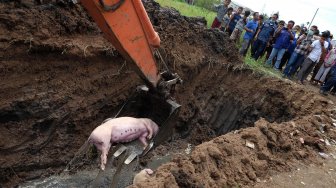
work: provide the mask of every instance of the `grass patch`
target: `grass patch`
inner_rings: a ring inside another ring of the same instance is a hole
[[[274,70],[273,68],[267,67],[265,65],[266,60],[264,56],[263,58],[257,60],[257,61],[253,59],[250,55],[247,55],[245,58],[245,64],[249,66],[249,67],[255,71],[274,77],[281,79],[282,79],[282,75],[281,72]],[[250,51],[247,53],[250,54]]]
[[[210,28],[213,21],[217,14],[214,12],[204,8],[191,5],[188,4],[184,2],[181,2],[177,0],[154,0],[157,2],[162,6],[165,7],[172,7],[179,11],[181,14],[182,15],[190,17],[203,17],[205,18],[207,22],[207,26]]]

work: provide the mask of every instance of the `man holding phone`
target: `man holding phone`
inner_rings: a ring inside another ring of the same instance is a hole
[[[288,22],[287,27],[280,25],[278,29],[276,31],[274,35],[274,36],[276,39],[275,43],[272,50],[271,54],[266,62],[266,65],[272,66],[272,60],[275,58],[273,57],[277,57],[276,64],[275,62],[274,68],[278,70],[281,62],[281,60],[284,54],[289,47],[291,42],[294,38],[294,32],[292,31],[293,25],[294,27],[295,22],[291,20],[291,21]]]

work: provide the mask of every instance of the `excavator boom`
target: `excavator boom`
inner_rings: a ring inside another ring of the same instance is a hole
[[[125,59],[129,62],[148,86],[156,88],[160,79],[159,73],[153,53],[153,47],[158,48],[160,45],[160,39],[157,33],[155,32],[141,1],[142,0],[80,0],[80,2],[85,8],[89,14],[94,20],[103,33],[106,39],[113,44],[113,45]]]

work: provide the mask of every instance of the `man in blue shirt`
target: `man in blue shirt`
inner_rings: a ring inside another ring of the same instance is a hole
[[[293,42],[292,40],[290,45],[289,47],[286,51],[284,55],[283,56],[283,57],[279,66],[279,69],[282,70],[284,65],[286,65],[287,62],[289,62],[289,60],[297,45],[297,38],[294,38]]]
[[[259,14],[258,12],[254,12],[253,15],[253,20],[250,21],[245,25],[244,30],[246,31],[244,35],[243,40],[242,46],[240,50],[240,54],[244,56],[246,55],[249,45],[250,47],[250,42],[252,41],[254,34],[255,33],[258,26],[258,22]]]
[[[276,22],[278,18],[278,14],[273,14],[273,15],[270,20],[265,21],[261,27],[258,31],[256,36],[257,40],[254,42],[251,53],[252,57],[256,60],[260,57],[265,49],[268,42],[271,38],[272,37],[277,26]]]
[[[295,23],[295,22],[291,20],[291,21],[288,22],[287,27],[280,26],[275,33],[275,36],[276,40],[274,45],[270,56],[266,62],[266,64],[272,66],[272,61],[275,56],[277,57],[276,64],[275,62],[274,68],[277,70],[279,70],[279,65],[280,67],[281,60],[284,54],[289,47],[290,45],[290,41],[293,40],[294,40],[294,35],[295,35],[292,29]]]

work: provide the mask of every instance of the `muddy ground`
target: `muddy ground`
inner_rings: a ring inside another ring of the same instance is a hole
[[[170,69],[176,71],[185,82],[177,88],[175,98],[182,106],[176,125],[176,132],[171,140],[156,149],[140,162],[144,165],[155,155],[162,155],[183,150],[190,144],[196,146],[190,156],[177,154],[170,163],[162,165],[151,179],[138,187],[201,187],[250,186],[274,173],[292,170],[299,163],[320,165],[323,161],[317,152],[328,152],[328,146],[319,139],[335,140],[336,134],[331,117],[335,118],[334,102],[296,84],[261,75],[243,65],[236,48],[228,39],[227,35],[219,31],[206,29],[205,19],[184,17],[172,9],[162,8],[154,1],[146,1],[145,6],[155,28],[159,34],[162,42],[160,50]],[[61,172],[87,138],[93,129],[105,119],[113,116],[134,90],[142,82],[113,47],[104,39],[96,26],[79,5],[74,6],[69,4],[35,5],[32,0],[19,3],[1,1],[0,6],[0,124],[0,182],[5,187],[14,186],[29,180],[43,177]],[[245,146],[247,140],[254,144],[254,149]],[[304,138],[304,144],[300,142],[299,138]]]

